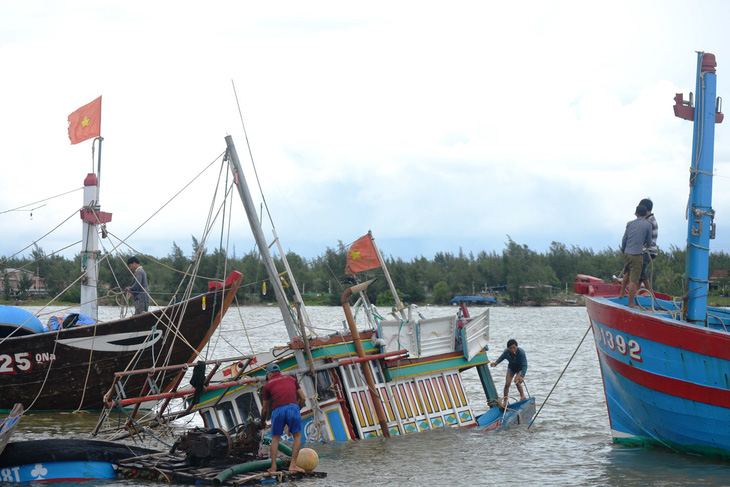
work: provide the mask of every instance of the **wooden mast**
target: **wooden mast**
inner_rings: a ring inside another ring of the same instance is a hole
[[[707,325],[708,320],[707,309],[707,297],[709,293],[708,267],[710,250],[709,242],[714,236],[715,225],[714,220],[715,211],[712,207],[713,166],[715,125],[724,119],[719,110],[719,101],[716,101],[716,62],[714,54],[698,51],[696,90],[696,104],[693,115],[694,127],[692,161],[690,172],[690,196],[688,217],[686,297],[684,301],[683,312],[687,321]]]
[[[341,302],[357,353],[360,358],[366,357],[348,300],[354,294],[364,291],[374,280],[371,280],[364,283],[358,284],[345,290],[341,297]],[[362,361],[361,366],[368,387],[369,393],[384,437],[390,437],[387,421],[381,400],[376,388],[369,363]]]

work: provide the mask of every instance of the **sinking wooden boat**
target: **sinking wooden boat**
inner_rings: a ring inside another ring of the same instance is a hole
[[[477,429],[486,432],[493,432],[504,431],[516,425],[527,425],[534,418],[536,410],[536,406],[534,397],[530,397],[524,400],[514,402],[509,404],[505,407],[492,408],[483,414],[477,417]]]
[[[9,441],[18,422],[23,413],[23,407],[21,403],[16,403],[8,416],[0,420],[0,455]]]
[[[262,405],[259,394],[268,364],[277,364],[282,373],[296,376],[309,400],[303,411],[303,442],[342,441],[411,434],[444,427],[477,428],[477,413],[463,382],[462,373],[470,369],[477,370],[484,392],[483,407],[496,407],[498,396],[488,365],[489,309],[472,318],[464,305],[451,315],[425,319],[414,307],[401,304],[384,261],[370,232],[353,244],[348,253],[347,273],[355,277],[340,299],[348,328],[342,332],[319,337],[311,333],[311,324],[296,283],[277,238],[284,272],[277,270],[265,240],[231,138],[227,137],[228,150],[238,187],[269,278],[268,284],[274,291],[290,340],[282,346],[251,356],[235,358],[228,363],[219,360],[202,363],[196,395],[188,388],[153,397],[167,402],[181,394],[188,396],[187,407],[181,412],[159,412],[152,422],[159,424],[176,415],[199,411],[207,428],[229,430],[249,420],[259,418]],[[395,311],[385,318],[368,299],[367,288],[371,281],[358,283],[355,273],[381,267],[396,302]],[[150,399],[125,393],[109,400],[110,408],[128,407]],[[105,431],[103,414],[95,433]],[[129,434],[134,434],[137,424],[128,423]],[[520,418],[529,422],[527,408]],[[138,370],[143,376],[152,371]],[[358,327],[355,314],[362,320]],[[120,383],[126,373],[118,375]],[[286,279],[286,290],[281,279]]]

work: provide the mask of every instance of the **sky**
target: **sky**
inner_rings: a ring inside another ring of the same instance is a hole
[[[284,249],[312,259],[371,230],[384,255],[407,260],[443,253],[502,252],[509,239],[543,253],[555,242],[598,251],[616,249],[640,199],[651,197],[659,227],[659,248],[685,247],[692,123],[673,117],[674,94],[694,92],[698,50],[717,55],[717,96],[730,95],[730,37],[726,34],[730,3],[719,1],[409,1],[333,2],[33,1],[0,0],[0,256],[14,255],[35,241],[47,253],[58,250],[71,258],[80,248],[66,246],[82,238],[78,215],[85,176],[96,168],[92,140],[70,145],[67,116],[102,95],[101,209],[114,215],[108,231],[129,246],[117,249],[161,257],[171,252],[173,241],[189,255],[193,238],[202,239],[227,134],[233,137],[257,206],[261,188]],[[712,249],[730,252],[730,153],[727,121],[716,126],[714,196],[717,230]],[[255,247],[239,198],[226,209],[232,224],[213,228],[208,243],[217,246],[225,232],[239,257]],[[189,191],[170,202],[171,198],[194,179]],[[117,244],[104,242],[104,250],[112,252]]]

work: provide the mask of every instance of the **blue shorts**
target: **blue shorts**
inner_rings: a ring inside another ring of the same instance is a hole
[[[281,406],[277,408],[272,412],[271,421],[271,429],[272,435],[282,436],[285,424],[288,425],[289,433],[293,434],[301,432],[302,428],[302,423],[299,405],[293,402],[292,404]]]

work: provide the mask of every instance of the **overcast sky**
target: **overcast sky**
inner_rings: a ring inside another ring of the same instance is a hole
[[[341,241],[347,245],[371,229],[384,254],[409,260],[422,255],[431,260],[436,252],[502,252],[508,239],[545,253],[552,241],[597,250],[616,248],[640,198],[652,197],[659,226],[659,248],[684,247],[692,123],[673,117],[673,95],[694,91],[698,49],[717,55],[718,96],[730,95],[730,38],[727,34],[730,3],[721,1],[505,2],[354,2],[0,1],[0,229],[0,255],[10,256],[72,216],[54,235],[39,242],[47,253],[80,238],[81,191],[48,201],[31,211],[7,211],[79,187],[92,167],[92,141],[69,145],[67,116],[102,95],[102,210],[114,213],[109,228],[117,237],[125,238],[225,149],[224,136],[233,135],[251,187],[256,187],[233,87],[234,83],[261,185],[284,248],[313,259]],[[128,238],[131,247],[156,256],[168,255],[174,241],[188,254],[192,235],[199,238],[209,209],[217,166],[184,197]],[[712,249],[730,252],[730,156],[727,120],[716,132],[714,204],[718,229]],[[239,256],[254,247],[242,208],[234,205],[233,243]]]

